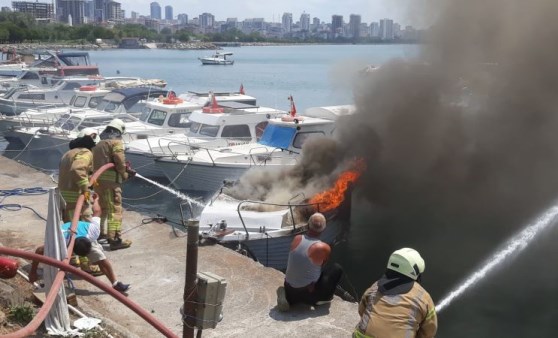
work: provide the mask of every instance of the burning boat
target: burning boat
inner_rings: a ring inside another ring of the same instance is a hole
[[[265,266],[284,271],[286,269],[290,245],[294,237],[308,230],[307,221],[310,215],[317,211],[323,213],[327,220],[326,230],[322,233],[320,239],[328,244],[333,245],[344,238],[349,229],[351,210],[351,186],[360,176],[363,170],[362,164],[341,173],[330,188],[316,194],[310,198],[306,198],[301,192],[284,203],[271,203],[263,201],[247,200],[241,200],[234,197],[224,187],[204,209],[200,216],[200,238],[206,242],[217,243],[247,255]]]

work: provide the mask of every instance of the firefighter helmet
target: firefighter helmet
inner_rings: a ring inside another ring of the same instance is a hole
[[[112,120],[111,120],[107,127],[111,127],[123,133],[125,132],[125,122],[120,119],[116,118]]]
[[[424,272],[425,268],[425,264],[424,260],[421,256],[416,250],[409,248],[403,248],[393,252],[388,260],[387,268],[394,271],[411,278],[415,280]]]
[[[98,133],[98,131],[92,128],[83,128],[77,136],[79,138],[86,136],[91,136],[96,145],[98,143],[100,139]]]

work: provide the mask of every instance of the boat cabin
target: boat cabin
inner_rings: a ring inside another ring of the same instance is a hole
[[[332,134],[335,128],[335,123],[333,120],[303,116],[295,116],[285,115],[280,118],[270,119],[259,142],[260,144],[271,147],[291,151],[296,153],[300,153],[304,142],[311,137],[316,136],[328,136]]]
[[[224,105],[231,109],[236,103],[238,108],[243,106],[238,106],[243,104],[247,107],[254,108],[256,100],[254,97],[238,93],[211,93],[213,92],[203,93],[189,92],[174,99],[160,98],[146,103],[147,110],[140,118],[142,121],[165,128],[178,129],[189,129],[191,125],[190,117],[192,113],[208,105],[214,96],[219,105]]]
[[[96,109],[100,111],[115,113],[128,113],[136,117],[141,116],[150,110],[147,106],[148,102],[161,96],[167,96],[167,91],[157,87],[134,87],[132,88],[126,88],[113,90],[105,96]]]
[[[256,106],[235,102],[220,102],[218,105],[221,112],[211,112],[211,109],[195,110],[190,116],[191,126],[187,133],[188,137],[209,138],[231,138],[249,141],[249,140],[258,141],[262,136],[270,118],[276,118],[285,114],[285,111],[281,111],[273,108]]]

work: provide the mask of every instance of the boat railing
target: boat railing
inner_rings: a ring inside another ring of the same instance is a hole
[[[293,204],[289,202],[285,204],[279,203],[273,203],[261,201],[248,200],[244,200],[239,202],[237,206],[237,212],[242,225],[245,231],[246,235],[246,240],[249,240],[250,235],[245,223],[243,216],[242,218],[241,208],[243,204],[249,203],[270,206],[285,207],[289,209],[289,211],[293,225],[293,231],[296,231],[296,224],[294,216],[294,212],[293,207],[308,207],[315,206],[318,211],[319,209],[319,203],[299,203]]]
[[[271,161],[276,158],[286,158],[282,156],[274,156],[274,154],[278,152],[281,152],[285,149],[278,148],[274,148],[271,152],[256,154],[252,154],[251,151],[249,155],[250,157],[250,166],[254,165],[255,166],[263,166],[267,165],[267,162]],[[294,161],[294,164],[298,163],[298,157],[291,157],[290,160]]]
[[[165,139],[170,141],[164,147],[160,144],[163,139],[159,139],[159,149],[166,147],[173,158],[176,158],[180,155],[191,155],[197,151],[205,149],[214,150],[223,147],[229,147],[251,143],[252,138],[217,138],[209,137],[205,138],[199,137],[194,138],[198,140],[202,139],[202,142],[191,142],[189,137],[186,136],[186,141],[171,139],[173,140]],[[168,155],[163,151],[162,151],[163,155]]]

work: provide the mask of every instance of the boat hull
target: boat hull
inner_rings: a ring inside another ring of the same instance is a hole
[[[137,171],[140,175],[156,179],[162,179],[166,178],[164,173],[159,166],[156,165],[155,160],[158,157],[148,153],[143,153],[129,152],[127,151],[125,155],[127,160],[131,163],[133,169]]]
[[[162,171],[175,188],[188,191],[215,192],[221,188],[225,180],[237,180],[243,173],[247,171],[249,167],[227,167],[216,165],[202,165],[193,163],[164,160],[165,161],[155,160],[156,164]]]

